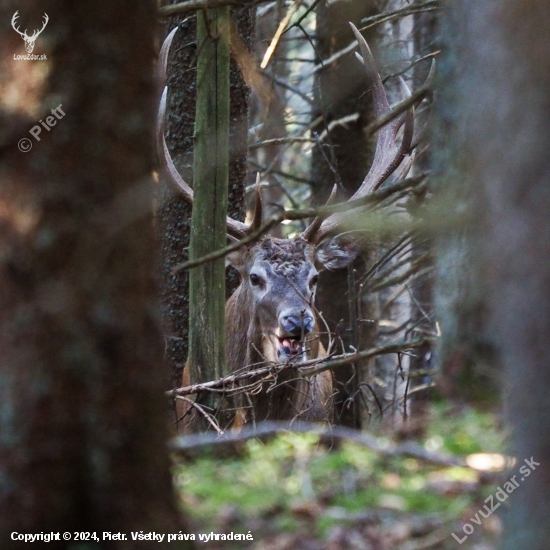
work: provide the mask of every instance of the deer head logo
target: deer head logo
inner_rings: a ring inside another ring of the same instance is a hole
[[[45,12],[44,17],[43,27],[39,30],[35,30],[31,36],[27,36],[27,30],[21,32],[16,26],[16,21],[18,17],[18,11],[16,11],[12,19],[11,23],[14,30],[19,33],[25,42],[25,46],[27,53],[32,54],[36,40],[46,26],[49,20],[48,16]]]

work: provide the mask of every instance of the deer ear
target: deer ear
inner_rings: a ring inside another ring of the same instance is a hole
[[[242,249],[237,250],[230,253],[225,256],[225,267],[231,266],[239,270],[244,264],[244,260],[243,256]]]
[[[361,243],[349,233],[344,233],[324,241],[316,248],[316,259],[323,267],[329,270],[339,269],[348,266],[355,259],[361,250]]]

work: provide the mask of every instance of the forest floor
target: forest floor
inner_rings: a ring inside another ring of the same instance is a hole
[[[428,451],[446,456],[463,457],[480,469],[458,466],[440,467],[406,456],[386,457],[352,442],[341,442],[331,448],[319,443],[318,435],[287,433],[265,442],[250,440],[243,445],[240,454],[222,457],[206,454],[178,463],[174,469],[176,487],[194,533],[250,533],[254,540],[249,542],[211,540],[203,546],[210,549],[303,550],[409,550],[465,548],[472,550],[490,550],[497,547],[502,528],[502,514],[508,503],[490,515],[484,510],[485,501],[515,472],[503,471],[506,436],[500,428],[501,423],[497,413],[441,402],[430,405],[427,420],[420,430],[396,432],[392,441],[386,436],[378,436],[378,443],[385,445],[404,437],[412,437]],[[464,539],[470,528],[468,523],[474,531]]]

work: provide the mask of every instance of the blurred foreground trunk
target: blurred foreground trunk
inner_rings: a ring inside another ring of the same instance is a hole
[[[473,271],[477,288],[487,291],[487,322],[480,327],[505,372],[506,407],[513,430],[514,453],[518,460],[518,469],[525,459],[539,463],[530,477],[518,476],[519,487],[510,498],[503,547],[510,550],[519,548],[542,550],[550,547],[550,497],[547,490],[550,477],[550,292],[550,155],[550,50],[548,46],[548,26],[550,6],[545,0],[494,0],[490,2],[465,1],[453,4],[445,21],[455,34],[453,57],[454,70],[444,91],[440,118],[450,133],[452,169],[447,175],[454,184],[470,189],[475,200],[468,223],[475,238],[469,246],[477,266]],[[453,98],[448,90],[455,86],[457,92]],[[449,116],[451,108],[460,116]]]
[[[12,547],[9,533],[72,532],[123,532],[129,541],[101,542],[101,547],[134,548],[130,531],[178,532],[182,527],[172,494],[162,397],[162,346],[155,305],[154,267],[155,249],[151,219],[152,133],[156,100],[153,80],[155,4],[146,0],[86,2],[71,3],[30,2],[32,9],[19,14],[24,19],[46,11],[51,20],[43,35],[48,42],[37,42],[35,54],[47,48],[48,61],[13,61],[13,54],[23,54],[23,42],[9,28],[2,37],[5,68],[14,89],[22,89],[29,78],[37,96],[28,93],[16,108],[3,102],[1,116],[11,121],[2,135],[0,167],[1,192],[0,341],[2,368],[0,379],[0,547]],[[36,140],[27,133],[40,120],[56,122]],[[50,544],[52,548],[84,547],[88,544],[62,540]],[[17,150],[18,139],[31,138],[32,151]],[[4,29],[16,8],[1,9]],[[142,542],[143,549],[159,544]],[[34,63],[44,63],[37,74]],[[58,107],[56,119],[49,114]]]

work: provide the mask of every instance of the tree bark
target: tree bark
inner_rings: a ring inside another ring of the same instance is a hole
[[[434,298],[434,278],[430,275],[414,279],[411,283],[410,290],[412,300],[411,309],[411,321],[414,328],[413,335],[423,336],[436,333],[435,317],[433,304]],[[438,17],[433,11],[414,14],[414,44],[415,58],[425,57],[437,50],[438,24]],[[434,241],[428,231],[421,231],[412,238],[412,258],[430,257],[426,267],[434,267]],[[410,197],[409,208],[414,218],[420,222],[428,218],[430,205],[426,190],[420,194],[414,194]],[[410,358],[409,371],[429,370],[432,365],[433,345],[426,342],[426,346]],[[416,392],[408,401],[409,412],[420,420],[426,419],[428,414],[427,401],[430,391]],[[422,153],[415,163],[415,169],[421,172],[428,172],[432,164],[430,148],[426,148],[426,140],[418,146]],[[430,60],[415,64],[413,77],[415,90],[426,81],[431,64]],[[431,110],[416,115],[416,126],[421,128],[430,123]],[[429,378],[414,377],[409,380],[409,391],[425,383]],[[423,0],[417,0],[417,5]]]
[[[435,246],[437,258],[436,297],[436,315],[443,328],[437,347],[438,361],[442,368],[437,387],[445,397],[458,401],[484,401],[495,398],[498,390],[498,367],[492,359],[493,348],[487,323],[489,306],[487,296],[486,280],[481,268],[477,229],[474,222],[483,215],[483,207],[476,203],[479,184],[475,176],[470,176],[468,170],[471,163],[467,151],[471,151],[469,130],[465,128],[466,113],[472,108],[464,104],[471,100],[471,91],[461,87],[470,70],[470,59],[464,57],[469,48],[465,43],[464,27],[467,23],[463,15],[450,11],[451,16],[443,19],[441,34],[445,53],[438,66],[438,77],[441,84],[441,101],[436,103],[437,115],[434,127],[434,147],[438,154],[434,158],[434,172],[439,175],[434,184],[437,193],[442,199],[441,220],[457,219],[459,212],[471,212],[473,219],[443,227]]]
[[[196,259],[224,247],[226,243],[226,216],[227,212],[229,123],[229,7],[198,12],[197,37],[199,48],[197,63],[197,103],[195,129],[194,194],[190,248],[190,259]],[[190,274],[190,317],[194,320],[190,327],[189,358],[190,383],[200,383],[219,378],[227,374],[225,366],[225,262],[223,258],[194,268]]]
[[[520,485],[510,498],[511,510],[506,516],[503,548],[543,550],[550,546],[550,498],[547,490],[550,474],[550,402],[548,398],[550,342],[550,226],[547,219],[550,208],[550,158],[548,154],[550,139],[550,53],[547,40],[547,23],[550,17],[550,6],[545,0],[495,0],[488,2],[465,1],[451,4],[447,13],[447,28],[453,31],[455,48],[450,53],[454,73],[445,75],[440,116],[450,133],[452,169],[444,175],[456,186],[468,185],[476,199],[468,223],[473,226],[475,240],[470,243],[481,276],[476,282],[488,292],[486,337],[505,371],[507,416],[513,428],[513,452],[518,460],[517,469],[532,457],[539,464],[529,477],[517,476]],[[451,116],[455,108],[451,101],[457,102],[458,119]],[[455,95],[448,93],[454,86],[457,91]]]
[[[130,541],[101,542],[103,548],[133,548],[130,531],[178,532],[181,526],[172,493],[162,395],[162,344],[155,312],[154,262],[156,245],[152,229],[152,149],[156,88],[153,77],[155,3],[144,0],[61,3],[45,0],[25,3],[25,16],[47,12],[51,20],[43,35],[49,42],[37,42],[36,49],[46,48],[52,72],[38,84],[35,105],[28,99],[16,116],[3,105],[2,118],[13,122],[2,135],[0,173],[1,182],[0,341],[2,372],[0,379],[0,459],[2,475],[0,498],[0,538],[2,547],[11,546],[10,533],[71,532],[124,532]],[[27,131],[40,120],[48,122],[52,108],[62,115],[48,131],[43,130],[38,142]],[[8,35],[2,37],[2,51],[10,58],[21,52],[22,43]],[[20,137],[31,137],[32,150],[25,153],[16,148]],[[18,86],[29,74],[13,70],[12,83]],[[52,548],[68,548],[76,545],[75,541],[50,542]],[[2,21],[9,21],[14,12],[13,7],[0,9]],[[159,544],[143,542],[144,549]]]
[[[159,192],[157,215],[157,224],[161,247],[159,264],[167,376],[171,381],[171,386],[180,386],[183,367],[187,359],[189,334],[189,279],[187,271],[171,272],[174,266],[188,259],[188,253],[191,209],[174,190],[161,181]],[[167,83],[169,88],[169,111],[166,136],[169,149],[176,166],[186,181],[193,183],[193,144],[196,96],[196,17],[181,16],[170,19],[167,32],[176,26],[180,27],[174,38],[169,58]],[[249,92],[237,65],[232,58],[230,65],[230,80],[231,86],[230,109],[229,170],[228,213],[236,219],[244,220],[244,187],[246,179],[246,164]],[[231,18],[244,45],[250,48],[253,20],[252,7],[231,8]],[[234,270],[228,269],[226,292],[231,293],[238,285],[238,275]]]
[[[312,162],[312,179],[315,185],[312,191],[313,204],[318,205],[325,203],[335,183],[339,184],[338,193],[340,201],[349,198],[357,189],[368,171],[374,152],[372,141],[367,140],[362,129],[372,118],[372,103],[363,95],[367,89],[366,78],[352,51],[321,71],[315,84],[314,95],[316,106],[312,114],[312,121],[320,116],[324,117],[323,125],[317,130],[318,134],[332,121],[358,112],[360,116],[358,120],[336,128],[330,133],[322,150],[318,145],[313,149]],[[359,259],[349,270],[325,271],[320,274],[318,294],[318,307],[327,321],[331,331],[336,332],[341,336],[347,352],[350,344],[357,348],[360,340],[363,345],[372,337],[371,325],[362,338],[352,328],[358,315],[356,300],[348,299],[348,281],[357,279],[354,269],[361,269],[363,260]],[[335,4],[328,6],[323,1],[317,9],[317,40],[316,51],[323,61],[350,44],[354,38],[349,25],[350,20],[359,27],[361,19],[377,12],[373,2],[360,0]],[[352,427],[360,427],[360,418],[357,398],[358,374],[355,365],[334,372],[336,378],[335,421],[340,424]],[[373,317],[370,313],[373,301],[362,305],[361,316]],[[376,39],[376,32],[371,32],[367,35],[371,48]]]

